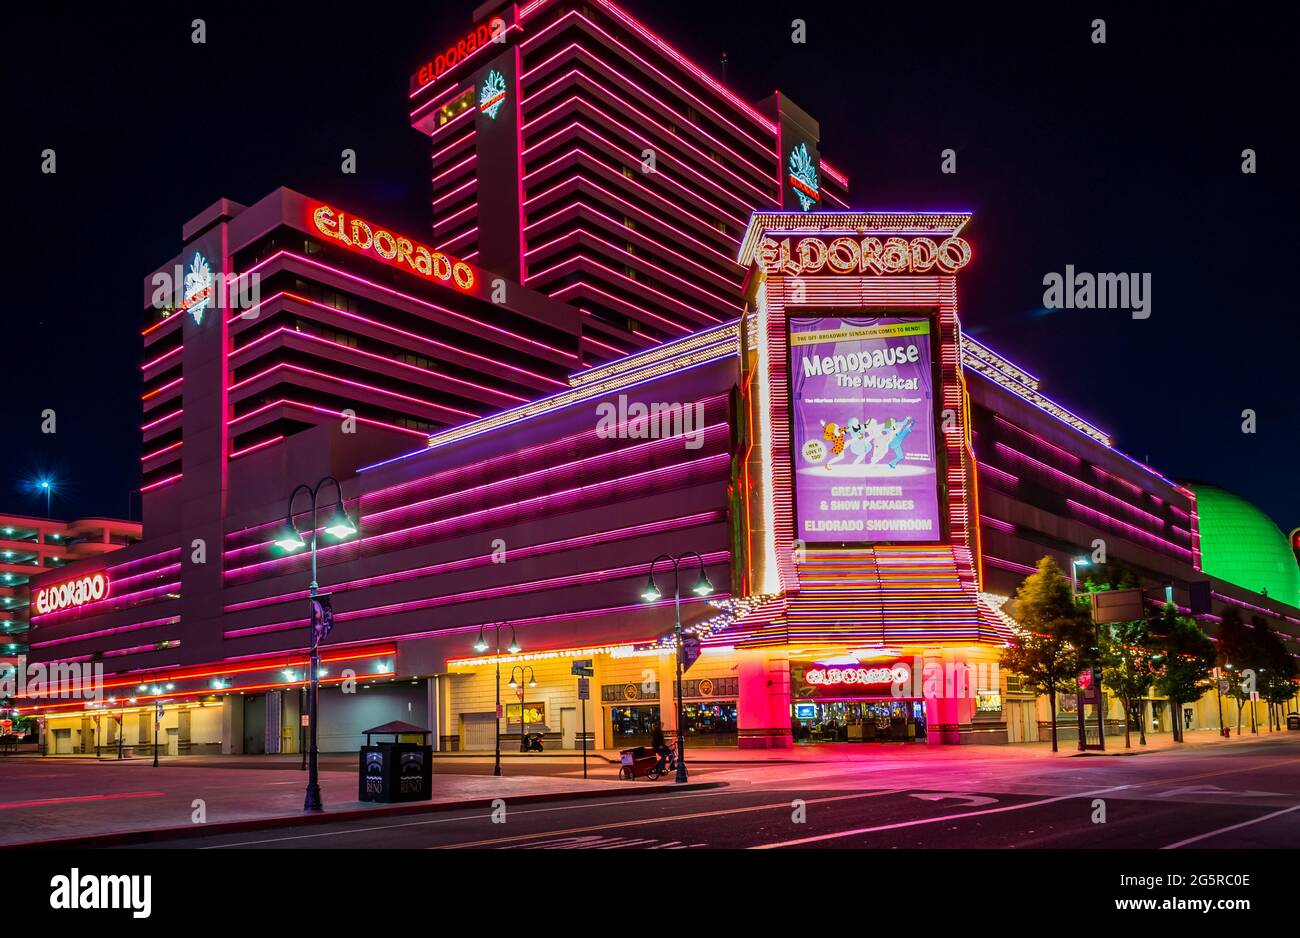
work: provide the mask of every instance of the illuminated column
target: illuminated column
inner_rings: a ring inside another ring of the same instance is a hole
[[[666,737],[675,732],[677,728],[677,709],[675,671],[676,663],[673,654],[665,652],[660,654],[657,660],[655,678],[659,692],[659,704],[660,722]]]
[[[739,650],[737,667],[739,682],[738,713],[738,747],[759,749],[792,747],[790,680],[788,660],[783,653],[767,650]]]

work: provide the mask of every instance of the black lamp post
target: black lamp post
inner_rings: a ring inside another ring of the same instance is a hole
[[[289,498],[284,527],[275,542],[286,554],[310,546],[311,576],[309,592],[309,663],[308,720],[309,725],[308,778],[305,796],[304,810],[319,811],[323,808],[318,777],[317,718],[320,665],[320,632],[315,626],[313,612],[318,591],[317,568],[317,525],[318,495],[327,482],[334,485],[336,492],[336,503],[324,531],[339,542],[356,534],[357,529],[344,508],[340,484],[333,476],[325,476],[313,487],[302,483],[294,489]],[[310,543],[305,541],[295,522],[294,503],[299,492],[306,492],[310,498]]]
[[[676,557],[663,553],[652,561],[648,573],[648,581],[641,595],[644,602],[653,603],[663,597],[654,580],[654,569],[662,559],[671,563],[674,575],[675,646],[675,679],[677,755],[676,783],[686,783],[688,779],[684,755],[684,709],[682,695],[682,633],[680,609],[680,563],[691,556],[699,562],[699,577],[691,592],[702,597],[710,595],[714,589],[706,574],[702,556],[694,551],[687,551]]]
[[[500,639],[501,628],[508,623],[502,622],[492,623],[495,634],[495,687],[494,772],[494,776],[501,776],[500,721],[501,708],[500,683],[500,656],[501,652]],[[479,636],[474,645],[475,650],[481,654],[486,652],[490,647],[484,637],[484,627],[480,626]],[[507,650],[514,655],[521,650],[516,640],[515,629],[511,625],[511,642]]]
[[[535,672],[532,666],[513,666],[509,686],[517,690],[520,703],[520,713],[521,731],[520,752],[526,752],[527,730],[525,699],[526,693],[525,686],[536,686]],[[517,671],[520,679],[516,682],[515,675]]]

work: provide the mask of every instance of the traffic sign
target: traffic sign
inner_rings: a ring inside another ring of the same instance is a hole
[[[585,701],[590,699],[590,679],[587,677],[578,677],[577,694],[579,700]]]

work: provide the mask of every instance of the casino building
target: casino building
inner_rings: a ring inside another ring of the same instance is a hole
[[[32,618],[32,658],[104,666],[101,700],[25,699],[20,712],[43,717],[48,753],[150,749],[157,715],[167,752],[287,753],[300,749],[310,559],[281,549],[291,490],[330,475],[324,508],[345,510],[357,531],[339,540],[320,527],[319,581],[336,614],[322,657],[321,749],[353,750],[363,729],[397,718],[430,726],[441,749],[491,749],[495,734],[544,733],[548,748],[578,747],[584,722],[596,748],[621,748],[676,725],[674,571],[654,558],[679,555],[687,744],[780,748],[824,741],[994,743],[1037,739],[1047,705],[994,665],[1010,631],[1006,601],[1044,553],[1063,565],[1098,549],[1141,576],[1153,603],[1171,599],[1208,628],[1228,605],[1261,617],[1300,649],[1300,601],[1284,568],[1265,584],[1208,559],[1232,534],[1201,527],[1198,492],[1123,454],[1108,434],[1046,395],[1041,379],[963,333],[959,284],[979,248],[968,213],[827,211],[848,193],[817,154],[816,124],[784,100],[751,108],[610,2],[538,2],[480,7],[471,31],[421,66],[412,82],[412,121],[434,144],[433,236],[394,232],[366,212],[281,189],[248,207],[222,200],[184,226],[181,252],[147,279],[143,333],[144,541],[41,577],[38,589],[101,578],[101,593],[61,589],[58,607]],[[1228,550],[1277,563],[1266,524]],[[1208,728],[1214,695],[1184,715],[1154,710],[1153,732],[1180,718]],[[580,700],[572,662],[592,661],[591,700]],[[169,276],[186,284],[174,304],[156,301]],[[642,148],[657,154],[654,172],[641,171]],[[291,519],[304,532],[316,526],[300,510]]]

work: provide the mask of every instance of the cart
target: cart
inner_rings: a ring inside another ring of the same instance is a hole
[[[644,777],[658,778],[658,774],[653,771],[660,760],[658,754],[646,747],[635,747],[620,752],[621,767],[619,773],[619,777],[624,780],[633,780]]]

